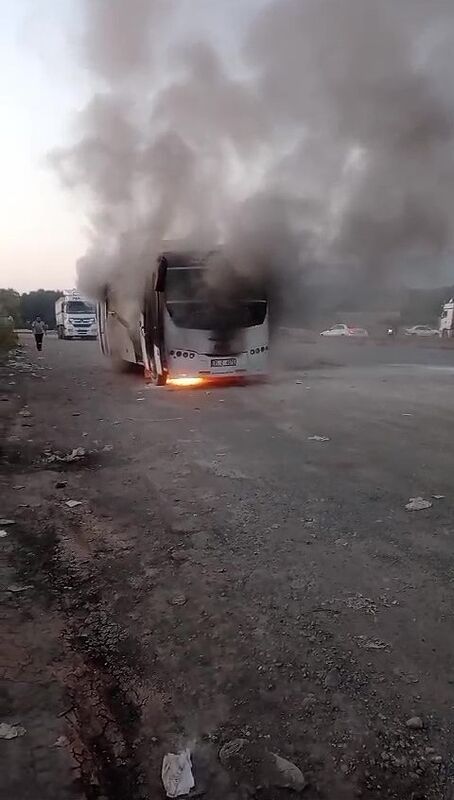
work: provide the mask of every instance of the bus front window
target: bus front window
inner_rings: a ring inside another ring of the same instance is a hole
[[[263,324],[267,310],[267,301],[260,292],[253,293],[246,285],[240,285],[240,281],[215,289],[206,284],[203,269],[174,268],[168,270],[166,280],[166,307],[173,321],[178,327],[202,330],[245,328]]]

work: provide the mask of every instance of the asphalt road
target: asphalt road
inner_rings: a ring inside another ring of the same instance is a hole
[[[139,375],[113,373],[93,342],[62,342],[47,336],[41,360],[24,336],[25,354],[3,369],[3,416],[5,431],[1,473],[2,513],[16,521],[1,544],[9,556],[10,582],[24,591],[8,592],[10,646],[31,652],[44,686],[32,694],[35,724],[49,731],[46,748],[60,735],[60,770],[37,783],[42,800],[64,796],[66,757],[77,767],[80,797],[114,800],[163,797],[159,771],[163,754],[189,745],[194,755],[197,788],[210,800],[256,797],[265,800],[289,797],[288,789],[261,787],[256,775],[221,768],[216,754],[224,742],[240,737],[288,758],[302,769],[308,784],[303,797],[344,800],[356,797],[441,800],[454,798],[453,519],[454,350],[433,343],[303,342],[287,337],[276,344],[270,381],[262,385],[194,390],[147,388]],[[30,699],[6,687],[6,716],[32,729]],[[28,800],[23,781],[38,773],[30,766],[10,776],[11,797]],[[7,743],[18,764],[23,764],[27,735]],[[432,502],[427,510],[408,512],[404,505],[418,495]],[[87,451],[71,463],[54,460],[80,447]],[[421,729],[405,725],[413,716],[421,719]],[[65,501],[81,502],[70,510]]]

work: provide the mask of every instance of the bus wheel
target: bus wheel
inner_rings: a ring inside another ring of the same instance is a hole
[[[144,376],[145,380],[148,384],[152,384],[156,386],[162,386],[166,385],[167,379],[167,375],[158,373],[156,369],[152,365],[151,369],[144,368]]]

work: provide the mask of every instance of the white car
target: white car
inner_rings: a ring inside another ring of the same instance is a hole
[[[439,336],[439,330],[432,327],[428,325],[415,325],[415,326],[408,328],[404,330],[404,335],[408,336],[429,337]]]
[[[321,332],[319,336],[328,337],[337,337],[341,336],[356,337],[364,338],[369,336],[368,332],[366,329],[355,326],[349,326],[345,324],[337,324],[328,329]]]

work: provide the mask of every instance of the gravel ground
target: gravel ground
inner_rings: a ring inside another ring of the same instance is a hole
[[[277,800],[291,796],[289,789],[266,785],[256,770],[263,752],[279,753],[302,769],[307,784],[301,795],[309,800],[394,799],[446,800],[454,798],[453,724],[454,668],[451,628],[454,571],[453,416],[454,349],[425,343],[303,343],[290,336],[277,345],[271,379],[264,385],[183,391],[145,387],[140,375],[115,374],[100,357],[95,342],[61,342],[48,336],[41,359],[33,350],[30,336],[23,336],[23,349],[1,367],[0,517],[14,521],[0,541],[5,557],[0,579],[3,594],[0,723],[23,726],[25,734],[0,743],[8,796],[17,800],[76,797],[91,800],[153,800],[164,796],[160,775],[163,754],[191,748],[198,795],[211,800]],[[238,737],[250,743],[242,768],[218,759],[220,747]],[[415,496],[431,501],[430,509],[408,512],[404,506]]]

